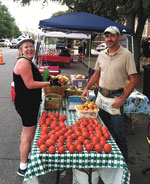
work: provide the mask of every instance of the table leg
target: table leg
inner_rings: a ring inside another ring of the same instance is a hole
[[[59,184],[60,177],[60,173],[61,172],[57,171],[56,176],[56,184]]]
[[[89,173],[88,178],[89,184],[92,184],[92,168],[89,168]]]

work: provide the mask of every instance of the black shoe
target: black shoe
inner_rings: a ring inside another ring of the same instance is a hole
[[[22,170],[19,168],[17,172],[18,175],[24,177],[27,169]]]

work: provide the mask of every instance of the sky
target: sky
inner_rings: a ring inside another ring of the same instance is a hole
[[[58,3],[49,1],[48,5],[47,6],[43,8],[42,5],[42,1],[38,2],[32,2],[30,6],[26,5],[27,6],[23,7],[18,3],[12,1],[14,0],[0,0],[4,6],[5,5],[8,9],[8,10],[12,17],[16,20],[16,24],[19,28],[21,31],[25,31],[38,32],[38,25],[40,20],[50,18],[52,14],[57,12],[60,11],[66,11],[67,9],[67,7],[59,4]]]

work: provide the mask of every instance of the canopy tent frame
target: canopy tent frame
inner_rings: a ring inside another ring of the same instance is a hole
[[[71,13],[65,14],[47,19],[41,20],[40,20],[39,24],[39,28],[43,30],[44,32],[53,31],[57,32],[59,31],[67,33],[82,33],[88,35],[98,34],[103,33],[105,29],[109,26],[115,26],[119,28],[121,34],[126,34],[131,36],[133,31],[132,30],[130,27],[122,25],[104,17],[99,16],[92,14],[91,14],[84,12],[79,12],[75,13]],[[89,69],[90,61],[90,54],[91,42],[91,38],[90,40],[89,51],[89,56],[88,67]],[[133,54],[133,40],[131,37],[132,49]]]

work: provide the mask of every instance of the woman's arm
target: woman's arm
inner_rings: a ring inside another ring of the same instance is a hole
[[[50,82],[49,81],[47,82],[34,81],[32,71],[31,66],[29,62],[27,60],[23,59],[23,61],[22,59],[20,63],[19,61],[17,68],[18,68],[18,71],[22,78],[24,82],[26,87],[29,89],[42,88],[50,85]]]

